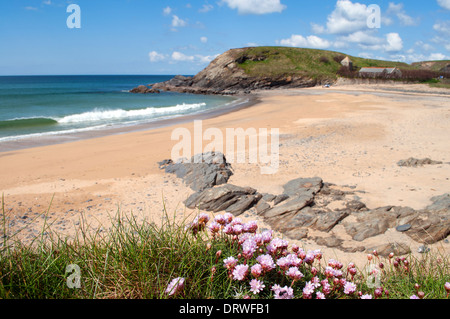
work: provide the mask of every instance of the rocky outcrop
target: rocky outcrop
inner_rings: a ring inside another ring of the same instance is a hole
[[[228,184],[208,189],[195,193],[188,198],[185,202],[186,207],[193,209],[196,208],[208,211],[216,212],[225,211],[231,213],[236,216],[243,214],[247,210],[251,208],[262,196],[254,189],[248,187],[244,188],[229,184]]]
[[[286,88],[299,87],[311,87],[317,84],[317,80],[304,76],[257,76],[250,76],[238,65],[248,60],[257,61],[262,61],[266,58],[263,56],[245,56],[246,48],[229,50],[215,59],[203,70],[193,77],[176,76],[172,79],[168,81],[154,84],[153,89],[164,91],[172,91],[184,93],[230,95],[244,93],[249,93],[254,90],[261,89],[268,89],[284,87]]]
[[[256,189],[227,184],[228,179],[231,175],[231,167],[222,153],[207,153],[194,156],[191,160],[193,164],[175,164],[170,160],[160,161],[160,167],[170,173],[174,173],[197,191],[185,201],[186,207],[214,212],[226,211],[238,216],[250,210],[261,217],[273,229],[294,240],[310,238],[318,244],[337,248],[348,252],[377,250],[381,256],[393,252],[404,254],[409,252],[409,247],[401,243],[382,243],[375,247],[365,247],[363,243],[366,239],[385,234],[388,230],[392,229],[405,234],[418,243],[431,244],[444,240],[450,233],[450,194],[433,197],[430,205],[422,210],[415,210],[409,207],[389,206],[370,209],[357,197],[358,191],[350,187],[341,187],[325,182],[319,177],[294,179],[283,185],[283,194],[261,194]],[[338,237],[333,231],[337,225],[341,225],[354,244],[350,248],[344,245],[346,239]],[[310,230],[320,231],[324,236],[309,237]]]
[[[207,152],[209,153],[195,155],[189,161],[185,162],[182,161],[175,163],[170,159],[165,160],[158,163],[161,169],[165,169],[166,173],[176,174],[178,178],[182,178],[186,185],[187,185],[196,191],[201,191],[205,189],[210,188],[216,185],[221,185],[227,183],[229,179],[233,174],[230,164],[226,162],[226,157],[221,153],[217,152]]]
[[[141,85],[137,87],[130,90],[129,92],[132,93],[143,94],[156,93],[160,93],[160,91],[156,89],[152,88],[148,87],[150,86]]]

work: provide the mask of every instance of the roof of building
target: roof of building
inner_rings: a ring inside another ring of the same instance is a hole
[[[341,63],[346,62],[346,63],[351,62],[352,62],[348,56],[346,58],[341,61]]]
[[[395,68],[391,68],[375,67],[374,67],[362,67],[359,72],[364,73],[379,73],[386,72],[389,74],[394,72],[395,71],[399,69]]]

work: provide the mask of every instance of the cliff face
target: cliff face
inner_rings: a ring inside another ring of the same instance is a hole
[[[209,64],[209,66],[193,77],[177,76],[170,80],[162,83],[153,84],[152,88],[156,90],[167,91],[172,91],[185,93],[208,94],[232,94],[247,93],[257,89],[267,89],[283,87],[309,87],[317,85],[317,81],[307,77],[297,76],[250,76],[238,65],[248,60],[255,61],[262,61],[265,56],[245,56],[246,48],[240,49],[232,49],[219,56]]]

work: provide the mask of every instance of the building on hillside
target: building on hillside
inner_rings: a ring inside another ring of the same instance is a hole
[[[400,78],[402,75],[402,71],[397,68],[393,68],[373,67],[364,67],[360,69],[359,74],[364,77],[375,77],[373,78],[379,77],[396,78]]]
[[[341,65],[343,65],[343,66],[348,68],[350,70],[354,69],[353,68],[353,63],[348,56],[346,58],[341,61]]]

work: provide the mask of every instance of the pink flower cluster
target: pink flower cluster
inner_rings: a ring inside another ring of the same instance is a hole
[[[210,226],[210,230],[214,233],[222,232],[233,237],[234,242],[238,244],[240,252],[237,257],[231,256],[224,259],[223,264],[228,271],[230,279],[240,282],[250,281],[250,292],[257,295],[266,289],[267,277],[275,277],[290,281],[291,285],[282,287],[278,284],[268,285],[275,299],[289,299],[294,297],[294,287],[300,283],[303,298],[311,300],[314,296],[318,299],[324,299],[333,292],[340,292],[349,296],[355,295],[357,287],[354,283],[346,280],[342,269],[344,264],[331,259],[325,270],[326,279],[320,280],[314,262],[322,260],[322,254],[320,250],[306,251],[294,244],[289,250],[289,242],[279,238],[273,238],[273,231],[265,231],[261,233],[256,233],[257,227],[255,222],[245,224],[238,218],[228,218],[224,215],[218,215],[213,222],[214,227]],[[352,274],[352,279],[356,272],[353,264],[348,266],[348,273]],[[312,274],[311,280],[304,282],[305,276],[304,270]]]

